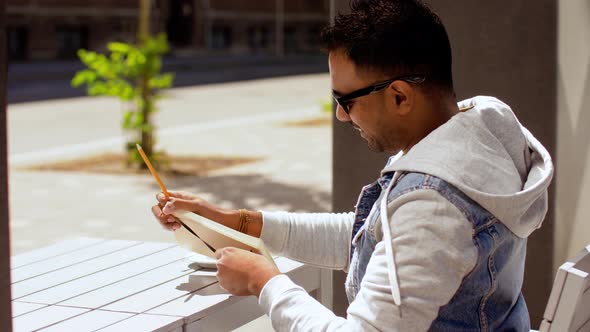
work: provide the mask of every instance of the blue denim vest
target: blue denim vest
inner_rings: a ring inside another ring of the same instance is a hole
[[[449,302],[439,310],[437,318],[431,324],[430,331],[530,331],[530,321],[528,311],[521,290],[523,279],[526,248],[526,240],[515,235],[490,213],[453,186],[438,178],[423,173],[405,173],[398,177],[389,194],[388,202],[410,191],[428,188],[435,190],[461,211],[473,227],[473,242],[477,249],[478,257],[475,267],[463,280],[458,290]],[[351,262],[346,283],[346,289],[349,302],[353,301],[358,292],[369,261],[377,243],[383,239],[376,237],[375,227],[380,227],[379,206],[382,191],[388,186],[393,177],[393,173],[387,173],[375,182],[363,188],[356,207],[352,241]],[[394,219],[392,226],[396,227]]]

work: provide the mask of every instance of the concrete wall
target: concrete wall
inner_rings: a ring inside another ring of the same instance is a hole
[[[453,50],[455,87],[459,99],[477,95],[494,95],[510,104],[521,121],[547,148],[555,157],[557,108],[556,48],[557,40],[557,0],[501,0],[497,1],[477,0],[430,0],[429,2],[442,19],[449,33]],[[335,122],[333,137],[334,162],[333,167],[333,206],[335,211],[351,211],[361,186],[374,180],[378,175],[386,156],[376,155],[368,151],[366,146],[348,126]],[[554,247],[553,230],[553,207],[551,207],[542,228],[533,234],[529,241],[525,277],[524,292],[531,315],[532,326],[538,328],[553,281],[554,269],[552,260]],[[343,296],[335,294],[334,306],[339,314],[343,314],[347,304]],[[335,292],[343,277],[337,274],[334,277]]]
[[[590,174],[590,33],[590,3],[586,0],[559,1],[558,45],[558,75],[557,79],[558,113],[557,159],[558,161],[556,189],[557,195],[556,205],[555,260],[557,266],[577,253],[586,245],[590,244]]]

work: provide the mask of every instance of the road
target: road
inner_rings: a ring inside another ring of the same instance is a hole
[[[306,75],[238,82],[175,88],[165,91],[165,98],[159,102],[160,111],[154,115],[154,122],[160,131],[172,132],[175,128],[227,121],[233,119],[247,123],[249,119],[273,114],[294,112],[319,106],[321,100],[330,98],[329,78],[327,74]],[[125,136],[120,125],[124,105],[114,98],[102,97],[81,97],[75,98],[13,104],[8,104],[8,129],[9,155],[11,161],[27,161],[49,150],[57,150],[77,144],[86,144],[90,146],[95,142],[111,140]]]
[[[288,55],[280,58],[269,55],[254,55],[227,54],[223,55],[206,55],[183,57],[182,58],[171,56],[164,58],[162,72],[170,72],[175,74],[174,87],[186,87],[207,84],[234,82],[266,78],[273,78],[294,75],[324,73],[328,71],[327,59],[326,55]],[[7,98],[9,104],[22,102],[39,101],[85,96],[85,90],[81,88],[74,88],[70,87],[70,81],[77,71],[85,68],[79,60],[49,61],[42,61],[8,64],[8,81]]]

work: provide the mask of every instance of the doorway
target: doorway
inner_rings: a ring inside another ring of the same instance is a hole
[[[172,46],[180,47],[184,46],[188,46],[192,43],[193,32],[194,4],[192,0],[170,0],[169,2],[168,15],[166,23],[166,28],[168,39]]]

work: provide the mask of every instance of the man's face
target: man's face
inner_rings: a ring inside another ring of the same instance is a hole
[[[367,142],[369,149],[378,152],[386,151],[392,153],[398,153],[402,147],[402,138],[405,132],[404,128],[400,125],[401,120],[396,111],[395,97],[389,86],[378,92],[353,99],[348,106],[348,113],[338,104],[336,111],[336,116],[339,121],[348,122],[354,127]],[[354,64],[343,52],[335,51],[329,53],[329,65],[333,92],[341,96],[389,78],[390,77],[358,70]]]

